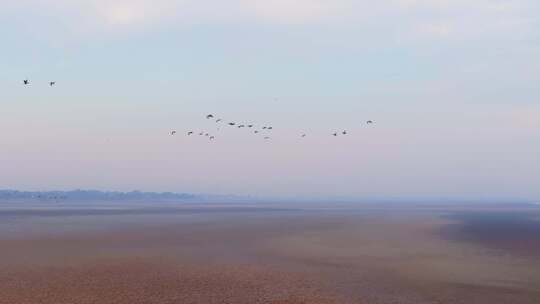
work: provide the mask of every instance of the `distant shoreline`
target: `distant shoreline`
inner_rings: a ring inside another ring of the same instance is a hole
[[[50,201],[75,201],[98,202],[114,201],[115,202],[128,201],[132,202],[141,201],[178,202],[209,202],[225,200],[230,201],[241,201],[253,198],[231,195],[198,194],[188,193],[166,192],[146,192],[134,190],[129,192],[114,191],[84,190],[79,189],[67,191],[24,191],[5,189],[7,190],[0,190],[0,201],[9,201],[24,200],[41,201],[45,202]]]

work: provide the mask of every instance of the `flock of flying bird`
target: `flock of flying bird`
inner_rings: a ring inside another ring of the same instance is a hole
[[[226,125],[240,129],[243,128],[247,128],[254,129],[253,133],[258,134],[265,131],[269,131],[273,130],[273,126],[262,126],[260,129],[256,128],[254,124],[238,124],[235,122],[228,122]],[[207,120],[215,120],[215,123],[219,124],[225,121],[221,118],[216,118],[213,114],[209,114],[205,116]],[[209,140],[214,140],[215,136],[203,131],[198,133],[199,136],[205,136],[209,138]],[[336,137],[339,135],[347,135],[349,134],[347,130],[344,130],[340,132],[335,132],[330,135]],[[196,134],[194,131],[189,131],[186,133],[188,137]],[[177,130],[170,131],[170,135],[173,136],[177,134]],[[372,120],[367,120],[365,123],[369,125],[375,122]],[[301,138],[305,138],[307,135],[305,132],[300,135]],[[269,136],[264,136],[264,140],[268,140],[272,138]]]
[[[243,128],[247,128],[254,129],[256,125],[252,124],[238,124],[235,122],[230,122],[226,125],[233,127],[237,127],[238,129]],[[255,134],[258,134],[264,131],[269,131],[273,130],[273,126],[264,126],[260,129],[256,129],[252,132]],[[209,114],[205,116],[207,120],[214,119],[216,124],[222,123],[224,119],[216,118],[213,114]],[[215,136],[209,133],[205,132],[199,132],[198,135],[201,136],[205,136],[209,138],[209,140],[214,140]],[[340,132],[335,132],[330,135],[336,137],[339,135],[348,135],[348,131],[344,130]],[[30,79],[24,79],[22,83],[26,86],[30,85]],[[51,87],[56,85],[56,81],[50,81],[49,86]],[[177,130],[170,131],[170,135],[173,136],[177,134]],[[196,134],[194,131],[188,131],[187,134],[189,136]],[[365,123],[369,125],[375,122],[371,120],[367,120]],[[304,139],[308,134],[303,133],[299,136]],[[270,136],[265,136],[264,139],[267,140],[271,139]]]
[[[26,86],[30,85],[30,80],[28,79],[24,79],[23,82],[24,85]],[[49,83],[49,87],[50,85],[51,87],[56,85],[56,81],[50,81]]]

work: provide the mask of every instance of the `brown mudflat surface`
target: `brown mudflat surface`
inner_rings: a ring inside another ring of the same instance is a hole
[[[303,210],[266,209],[200,213],[188,217],[182,212],[151,212],[146,217],[143,211],[107,214],[103,211],[86,214],[61,213],[42,217],[33,209],[31,216],[19,211],[5,215],[1,224],[0,247],[0,304],[27,303],[59,304],[112,303],[269,303],[281,304],[306,303],[506,303],[517,304],[540,303],[540,256],[532,251],[525,255],[522,246],[537,245],[536,222],[525,223],[513,217],[503,220],[497,215],[495,222],[482,210],[468,216],[450,210],[411,208],[404,211],[387,209],[323,210],[319,209]],[[509,234],[501,234],[502,241],[485,231],[504,228],[499,225],[510,225],[523,241],[513,246]],[[535,211],[526,210],[525,217],[533,221],[537,219]]]
[[[139,303],[334,303],[333,299],[318,291],[315,284],[304,277],[293,273],[283,273],[255,266],[199,265],[185,265],[174,262],[143,258],[139,259],[123,258],[115,260],[103,261],[70,267],[45,267],[25,269],[4,270],[0,276],[3,290],[0,303]]]

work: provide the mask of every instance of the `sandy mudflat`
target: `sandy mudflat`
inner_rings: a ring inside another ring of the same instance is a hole
[[[244,208],[222,206],[200,210],[191,208],[156,209],[148,208],[111,212],[79,209],[75,212],[27,211],[13,207],[0,216],[0,303],[76,304],[81,303],[403,303],[510,303],[540,303],[540,255],[536,250],[540,236],[537,209],[518,207],[500,210],[495,215],[484,208],[429,207],[389,208],[358,207],[345,209],[282,208]],[[485,231],[499,231],[500,238]]]
[[[317,283],[311,281],[300,274],[277,271],[263,267],[244,265],[188,265],[173,261],[145,258],[119,258],[66,267],[43,267],[28,269],[16,269],[5,271],[0,276],[4,291],[0,303],[334,303],[336,298],[325,294],[317,289]]]

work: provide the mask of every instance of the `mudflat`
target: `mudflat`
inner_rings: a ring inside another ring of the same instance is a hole
[[[0,204],[0,303],[42,303],[46,304],[111,303],[434,303],[540,303],[540,208],[530,205],[483,206],[377,205],[304,205],[295,204],[239,205],[227,204],[198,206],[181,204],[98,204],[53,206],[6,202]]]

